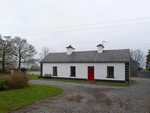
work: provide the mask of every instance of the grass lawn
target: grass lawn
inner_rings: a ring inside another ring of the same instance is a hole
[[[120,86],[129,86],[129,84],[117,83],[109,83],[97,82],[90,82],[90,84],[94,84],[107,85]]]
[[[7,91],[1,91],[0,94],[0,113],[2,113],[12,110],[17,109],[30,104],[34,103],[43,99],[51,97],[59,94],[63,92],[63,89],[56,87],[52,86],[38,85],[30,84],[30,87],[29,87],[25,89],[19,89]]]
[[[40,75],[29,75],[30,79],[35,79],[39,80],[38,76]]]
[[[43,79],[45,78],[41,79],[43,78],[38,78],[38,75],[29,75],[30,77],[30,79],[39,80],[43,80],[52,81],[65,82],[80,83],[85,83],[85,81],[77,81],[73,80],[75,81],[71,80],[61,80],[49,79]]]

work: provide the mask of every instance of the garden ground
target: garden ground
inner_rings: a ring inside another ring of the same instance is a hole
[[[41,85],[29,84],[31,85],[27,88],[23,89],[17,89],[6,91],[1,91],[0,94],[0,113],[2,113],[15,109],[17,109],[24,106],[34,103],[43,99],[51,97],[59,94],[63,92],[64,91],[60,88],[55,87],[53,86],[49,86]]]

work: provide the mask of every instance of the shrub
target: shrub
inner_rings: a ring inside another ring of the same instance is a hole
[[[4,77],[1,78],[5,81],[5,84],[9,87],[7,88],[14,89],[20,88],[18,89],[23,88],[29,87],[28,86],[29,76],[24,73],[18,72],[16,73],[14,73],[10,75],[8,75]]]
[[[0,78],[0,90],[8,88],[8,87],[9,86],[5,85],[5,81],[4,80]]]

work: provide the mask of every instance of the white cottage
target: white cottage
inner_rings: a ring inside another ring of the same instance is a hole
[[[51,78],[56,79],[66,79],[83,80],[88,79],[86,80],[92,81],[95,79],[98,81],[108,82],[112,82],[129,83],[129,76],[130,58],[129,49],[108,50],[103,50],[104,48],[104,46],[100,44],[98,45],[97,46],[97,50],[87,51],[73,51],[75,50],[71,45],[67,47],[67,52],[62,52],[50,53],[40,62],[41,64],[41,76],[43,76],[46,74],[50,74],[52,75]]]

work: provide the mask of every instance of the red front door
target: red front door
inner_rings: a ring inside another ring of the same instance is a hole
[[[94,66],[88,66],[88,80],[90,81],[94,81]]]

